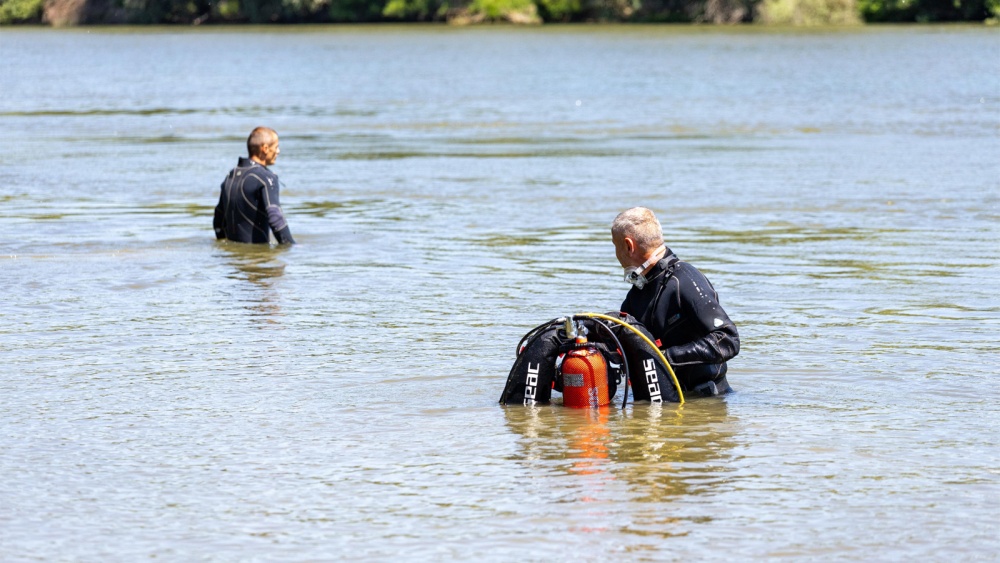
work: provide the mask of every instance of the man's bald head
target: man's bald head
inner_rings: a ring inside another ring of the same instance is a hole
[[[256,127],[251,133],[247,140],[247,147],[249,156],[261,156],[261,150],[266,146],[275,144],[278,139],[277,133],[273,129],[265,127]]]
[[[279,140],[277,133],[273,129],[265,127],[256,127],[248,137],[247,142],[248,156],[252,159],[266,165],[271,164],[275,161],[279,152],[278,147]]]

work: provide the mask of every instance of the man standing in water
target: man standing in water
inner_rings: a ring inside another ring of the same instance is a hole
[[[236,168],[232,169],[222,184],[219,202],[215,209],[213,225],[217,239],[227,239],[232,241],[248,243],[270,243],[269,227],[279,244],[295,243],[279,204],[279,181],[277,176],[266,167],[274,163],[280,151],[278,135],[272,128],[256,127],[247,139],[248,158],[240,158]]]
[[[617,259],[625,271],[625,280],[633,285],[621,306],[621,311],[632,315],[651,332],[676,374],[683,389],[707,397],[732,391],[726,379],[727,361],[739,353],[739,336],[736,327],[719,303],[717,293],[707,278],[693,266],[680,260],[664,245],[661,225],[651,210],[643,207],[635,207],[622,212],[614,219],[611,229]]]

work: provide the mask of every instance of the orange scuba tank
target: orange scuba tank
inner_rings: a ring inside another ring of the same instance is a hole
[[[586,329],[581,325],[576,333],[576,347],[566,353],[561,365],[564,406],[578,408],[590,408],[604,406],[610,404],[611,399],[608,395],[608,372],[606,360],[600,351],[586,340]],[[567,328],[571,323],[567,322]]]

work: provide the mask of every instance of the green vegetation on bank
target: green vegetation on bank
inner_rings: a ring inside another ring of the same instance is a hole
[[[18,23],[25,22],[37,22],[41,21],[43,14],[43,8],[44,0],[0,0],[0,24]]]
[[[0,0],[0,24],[43,23],[52,25],[109,24],[308,23],[329,23],[414,21],[442,21],[459,24],[503,21],[524,24],[551,22],[592,22],[758,23],[782,25],[840,25],[867,22],[914,22],[997,21],[1000,17],[1000,0]]]

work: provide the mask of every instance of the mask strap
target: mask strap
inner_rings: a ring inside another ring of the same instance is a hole
[[[648,267],[657,262],[665,255],[666,249],[665,245],[661,245],[653,254],[650,258],[641,265],[640,273],[644,272]],[[659,254],[663,251],[663,255]]]

